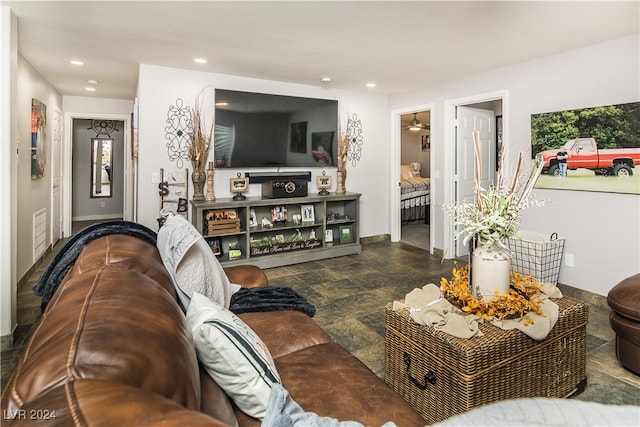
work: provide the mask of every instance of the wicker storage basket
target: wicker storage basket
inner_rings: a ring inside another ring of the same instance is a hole
[[[577,391],[582,391],[586,385],[586,325],[588,317],[588,304],[568,297],[556,300],[560,310],[559,319],[546,340],[537,342],[518,330],[505,331],[490,324],[479,325],[485,336],[468,339],[460,339],[430,327],[415,323],[407,310],[393,311],[391,302],[385,307],[385,381],[418,410],[428,423],[432,424],[481,405],[504,399],[526,397],[565,397]]]

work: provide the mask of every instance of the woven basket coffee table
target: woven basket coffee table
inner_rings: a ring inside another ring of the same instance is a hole
[[[583,391],[586,384],[586,326],[588,318],[588,303],[568,297],[555,300],[559,307],[559,319],[546,340],[537,342],[518,330],[506,331],[487,323],[479,326],[485,336],[468,339],[457,338],[428,326],[419,325],[412,320],[407,310],[393,311],[391,302],[385,308],[385,381],[418,410],[428,423],[435,423],[478,406],[503,399],[530,397],[566,397],[574,393]]]

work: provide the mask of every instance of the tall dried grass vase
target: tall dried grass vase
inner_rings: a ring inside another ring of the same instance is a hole
[[[488,247],[479,244],[472,252],[471,261],[471,282],[473,294],[478,300],[492,301],[496,292],[499,294],[508,294],[510,286],[511,268],[511,262],[509,252],[495,244]]]
[[[214,192],[214,173],[213,162],[209,162],[208,167],[206,171],[207,183],[207,191],[205,196],[205,200],[211,202],[216,200]]]
[[[205,201],[203,190],[204,192],[204,185],[206,181],[206,174],[204,170],[194,170],[192,174],[192,180],[194,188],[193,199],[195,201]]]
[[[346,192],[345,184],[346,178],[346,171],[341,170],[337,170],[337,185],[336,194],[345,194]]]

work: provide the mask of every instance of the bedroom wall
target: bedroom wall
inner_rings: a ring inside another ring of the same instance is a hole
[[[405,165],[414,162],[419,162],[421,165],[421,177],[430,177],[430,162],[431,154],[430,150],[426,151],[422,151],[421,144],[421,136],[426,134],[426,132],[414,132],[403,129],[401,132],[401,164]]]
[[[390,97],[390,108],[397,109],[434,102],[437,122],[431,121],[433,163],[439,172],[446,159],[444,155],[445,101],[503,91],[508,93],[503,114],[509,116],[505,126],[505,147],[511,155],[508,160],[513,161],[518,150],[530,154],[530,118],[532,114],[555,111],[634,102],[640,100],[639,79],[640,49],[638,35],[614,40],[585,48],[476,75],[470,78],[430,87],[419,92]],[[562,266],[559,282],[605,296],[611,287],[621,280],[640,271],[640,196],[623,194],[554,190],[536,190],[538,197],[551,199],[553,203],[541,208],[532,208],[523,212],[522,228],[550,233],[558,232],[566,238],[565,253],[574,254],[575,267]],[[450,176],[433,179],[437,172],[432,171],[432,200],[436,206],[443,203],[444,183]],[[436,248],[444,249],[444,227],[440,226],[432,236]],[[443,224],[444,215],[441,209],[434,209],[433,223]]]
[[[152,181],[162,167],[168,174],[178,171],[176,164],[168,159],[165,132],[168,109],[180,99],[187,105],[192,105],[198,93],[204,89],[205,104],[213,106],[213,93],[216,88],[329,99],[339,100],[339,116],[342,130],[346,129],[347,117],[356,114],[361,121],[364,142],[360,160],[354,165],[347,163],[346,191],[362,193],[360,209],[361,217],[360,236],[370,236],[388,233],[389,213],[380,207],[389,205],[387,186],[390,178],[387,165],[389,133],[388,100],[386,96],[357,92],[342,91],[324,87],[304,85],[177,69],[142,64],[139,71],[138,97],[139,107],[139,152],[138,221],[156,231],[159,212],[158,183]],[[220,169],[215,171],[215,194],[217,198],[230,198],[229,178],[236,177],[237,172],[255,171],[255,169],[244,168],[240,169]],[[316,192],[315,177],[322,174],[323,168],[292,168],[288,170],[311,170],[312,180],[309,185],[309,193]],[[251,184],[247,196],[259,196],[261,192],[260,184]],[[332,192],[336,189],[335,168],[326,168],[327,174],[334,176]],[[211,121],[212,111],[205,110],[206,119]],[[277,168],[267,168],[260,171],[277,172]],[[191,164],[187,161],[184,166],[191,170]],[[209,160],[213,160],[213,149],[209,154]]]

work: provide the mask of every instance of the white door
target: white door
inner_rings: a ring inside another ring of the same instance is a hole
[[[481,186],[487,188],[494,182],[496,165],[496,146],[495,113],[491,111],[459,106],[456,112],[456,177],[455,184],[456,191],[455,198],[458,203],[462,202],[475,203],[475,155],[473,137],[473,131],[479,131],[480,141],[480,151],[482,163],[481,170]],[[462,244],[462,236],[456,241],[456,257],[466,256],[469,252],[469,246]],[[461,230],[456,226],[456,234]]]
[[[52,176],[51,222],[51,246],[53,247],[62,236],[62,211],[61,213],[62,197],[61,187],[62,179],[62,145],[63,119],[62,112],[54,108],[52,120],[52,166],[51,170]]]

